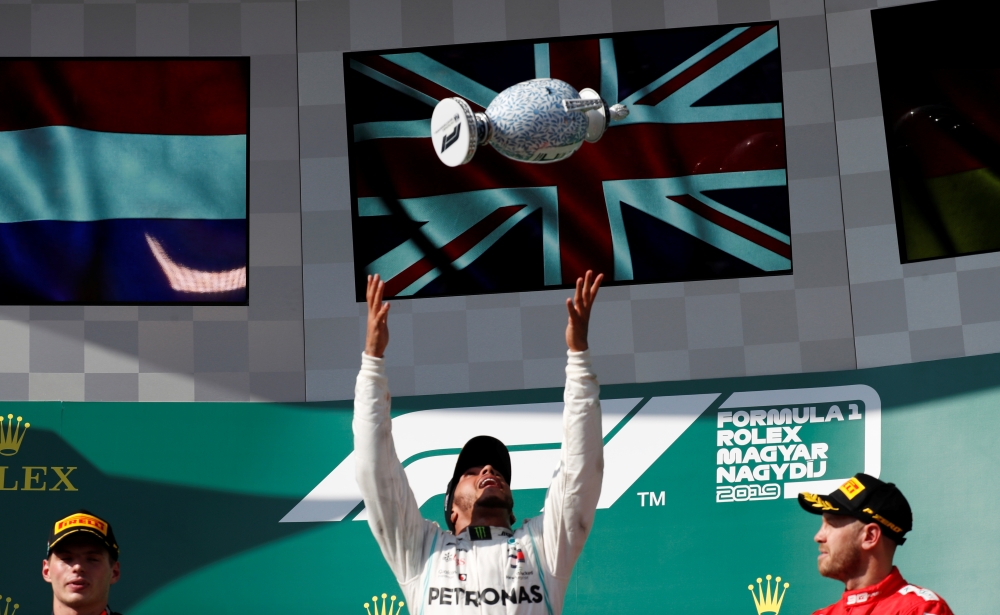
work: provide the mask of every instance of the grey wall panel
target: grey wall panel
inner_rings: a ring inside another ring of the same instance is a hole
[[[137,25],[136,6],[129,4],[84,4],[84,54],[90,56],[130,56],[136,54]]]
[[[592,34],[602,32],[608,22],[612,21],[616,4],[614,0],[559,0],[560,33],[564,36],[573,35]],[[655,6],[652,11],[653,19],[657,19]]]
[[[180,56],[187,55],[190,43],[189,16],[189,4],[136,4],[136,54],[140,56]]]
[[[80,56],[84,54],[84,4],[31,4],[31,56]]]
[[[717,0],[719,23],[735,23],[753,21],[762,21],[771,19],[769,0]]]
[[[32,35],[31,25],[32,19],[32,7],[26,4],[8,5],[0,5],[0,56],[13,57],[30,55]]]
[[[717,2],[708,1],[694,2],[687,0],[664,0],[664,27],[679,27],[698,26],[719,23],[719,7]]]
[[[613,0],[609,3],[611,7],[611,22],[615,31],[620,32],[661,28],[666,27],[666,18],[664,2],[660,0]],[[563,3],[563,9],[560,16],[564,21],[579,13],[593,13],[593,3],[577,5],[573,3]],[[567,17],[563,17],[562,13],[568,13]],[[694,7],[698,3],[691,3]]]
[[[770,10],[772,19],[785,19],[790,18],[824,14],[824,0],[770,0]]]
[[[350,398],[364,337],[364,310],[355,300],[342,57],[343,51],[690,26],[772,19],[780,20],[794,276],[610,288],[601,294],[591,329],[595,360],[602,382],[646,381],[842,369],[1000,351],[999,255],[983,255],[902,266],[899,262],[869,13],[871,7],[908,3],[895,0],[654,0],[628,3],[621,0],[377,0],[301,0],[297,2],[0,5],[0,51],[4,55],[251,55],[251,301],[247,308],[0,307],[0,397],[7,399],[239,400],[321,400]],[[386,363],[395,395],[559,386],[563,379],[566,290],[392,302],[392,342]]]

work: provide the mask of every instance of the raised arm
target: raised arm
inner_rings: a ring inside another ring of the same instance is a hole
[[[569,352],[580,352],[589,350],[588,340],[590,316],[593,304],[603,280],[603,274],[598,274],[595,278],[593,272],[588,270],[583,278],[577,278],[574,298],[567,298],[566,303],[569,316],[566,331],[566,341]]]
[[[391,433],[390,398],[383,357],[389,338],[387,319],[390,305],[382,302],[384,284],[377,275],[368,277],[367,290],[368,316],[365,350],[356,384],[353,426],[356,462],[356,477],[363,496],[371,530],[386,560],[401,584],[420,574],[424,553],[425,536],[437,529],[422,517],[395,449]]]
[[[542,522],[545,557],[552,574],[558,577],[568,577],[583,548],[593,523],[603,477],[603,446],[598,382],[591,368],[588,341],[590,314],[603,277],[588,271],[584,278],[578,279],[573,299],[567,299],[568,320],[566,338],[568,348],[567,377],[564,395],[564,431],[560,466],[548,490]]]
[[[368,356],[382,359],[389,340],[388,314],[392,304],[383,301],[384,283],[377,274],[367,276],[366,298],[367,302],[367,326],[365,352]]]

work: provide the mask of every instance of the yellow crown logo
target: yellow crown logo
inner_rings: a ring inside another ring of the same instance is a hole
[[[13,423],[14,414],[8,414],[7,417],[8,422],[5,431],[3,425],[4,418],[0,415],[0,455],[7,456],[12,456],[18,452],[22,441],[27,430],[30,426],[30,423],[25,423],[23,431],[21,428],[22,417],[18,415],[16,428]]]
[[[12,611],[10,610],[11,606],[12,598],[8,596],[5,601],[5,603],[0,602],[0,605],[3,605],[5,607],[2,615],[14,615],[19,608],[19,604],[15,603]],[[0,596],[0,600],[4,597]]]
[[[378,597],[374,596],[372,598],[371,610],[369,610],[370,604],[367,602],[363,605],[369,615],[399,615],[405,603],[401,600],[397,606],[396,601],[397,597],[394,595],[390,596],[391,603],[387,603],[387,593],[381,593],[382,604],[381,611],[379,611],[378,604]],[[389,605],[387,611],[387,604]]]
[[[754,593],[754,585],[748,585],[748,589],[751,591],[757,610],[758,615],[762,615],[765,613],[772,613],[778,615],[785,594],[789,585],[786,581],[781,589],[781,577],[776,577],[772,592],[772,575],[766,575],[766,591],[762,584],[762,579],[757,577],[757,593]]]

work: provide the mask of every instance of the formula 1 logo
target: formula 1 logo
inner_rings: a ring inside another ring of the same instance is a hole
[[[435,451],[457,450],[468,440],[487,431],[510,447],[518,446],[510,455],[517,489],[547,489],[560,460],[560,449],[542,448],[561,441],[563,433],[563,402],[430,410],[408,413],[394,418],[392,429],[396,451],[404,466],[418,505],[443,492],[457,460],[457,453],[429,454]],[[720,395],[715,393],[683,396],[602,400],[602,431],[605,438],[605,473],[598,509],[610,507]],[[363,500],[355,478],[355,456],[353,452],[342,462],[280,521],[289,522],[342,521],[355,512]],[[359,511],[352,519],[368,520],[364,510]],[[538,450],[523,449],[538,445]]]
[[[444,152],[446,150],[457,141],[458,141],[461,128],[461,124],[456,124],[453,131],[448,134],[443,136],[442,141],[441,152]]]
[[[439,409],[411,412],[394,418],[391,425],[396,449],[419,507],[443,492],[457,460],[457,450],[471,438],[487,432],[517,450],[511,450],[512,473],[516,478],[516,489],[547,489],[560,460],[560,450],[550,446],[563,440],[563,403],[548,403]],[[599,509],[610,508],[702,414],[716,403],[722,393],[602,400],[602,427],[605,467]],[[859,384],[855,386],[733,393],[718,408],[741,408],[756,405],[790,403],[821,403],[828,399],[861,399],[865,405],[864,472],[877,477],[880,470],[880,399],[873,389]],[[337,522],[347,520],[368,520],[355,476],[356,455],[352,452],[290,511],[280,522]],[[782,490],[785,498],[795,497],[800,490],[809,491],[832,480],[785,483]],[[706,462],[715,465],[716,442],[708,442]],[[768,486],[768,499],[778,495]],[[838,486],[847,478],[834,479]]]
[[[720,405],[716,413],[716,503],[749,502],[797,497],[800,492],[827,493],[842,485],[849,475],[863,467],[865,473],[876,477],[880,472],[881,446],[881,401],[875,390],[863,384],[805,389],[743,392],[733,394]]]

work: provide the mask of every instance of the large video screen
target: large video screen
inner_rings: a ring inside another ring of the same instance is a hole
[[[993,30],[995,8],[990,3],[934,2],[871,11],[901,260],[902,263],[1000,250],[1000,62]]]
[[[605,273],[610,285],[761,276],[792,272],[778,24],[769,22],[593,36],[349,53],[344,56],[357,295],[363,301],[366,275],[378,273],[387,281],[387,296],[422,297],[566,288],[588,269]]]
[[[0,304],[247,304],[247,218],[249,58],[215,58],[211,59],[0,59]]]

